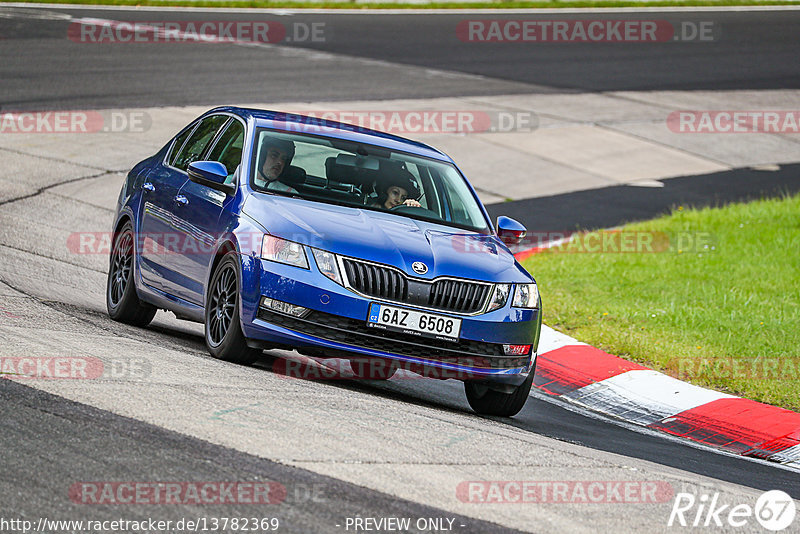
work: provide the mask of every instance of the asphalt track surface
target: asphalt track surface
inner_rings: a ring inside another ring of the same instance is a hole
[[[698,176],[679,177],[662,180],[663,187],[653,188],[622,185],[488,205],[487,209],[493,218],[504,215],[517,219],[525,225],[529,232],[551,232],[585,230],[616,227],[626,223],[649,219],[669,212],[677,206],[701,208],[706,207],[716,207],[735,202],[743,202],[797,193],[800,189],[800,164],[781,165],[778,170],[762,170],[747,168]]]
[[[333,38],[320,49],[380,61],[366,70],[363,63],[329,57],[313,60],[303,56],[231,46],[180,45],[164,53],[163,45],[99,47],[64,40],[68,21],[26,16],[0,18],[0,81],[4,109],[37,109],[210,104],[226,101],[300,100],[419,97],[514,92],[670,88],[788,88],[800,84],[796,60],[800,47],[796,35],[798,12],[730,14],[717,12],[698,15],[663,15],[668,18],[718,21],[723,29],[719,42],[582,48],[577,45],[517,48],[452,42],[454,27],[464,16],[406,15],[367,17],[360,15],[303,15],[297,21],[325,21],[333,26]],[[335,523],[348,515],[378,516],[455,517],[471,532],[501,532],[501,527],[298,468],[285,465],[65,399],[4,379],[0,383],[1,447],[0,494],[6,508],[27,519],[49,514],[73,518],[89,512],[65,499],[70,480],[244,480],[261,478],[285,481],[289,495],[279,514],[292,532],[331,532]],[[660,466],[761,490],[780,489],[800,499],[797,473],[636,432],[581,414],[534,396],[520,415],[510,420],[484,420],[537,436]],[[537,200],[540,213],[557,216],[557,228],[606,226],[663,212],[667,204],[631,196],[651,194],[649,190],[624,187],[594,194],[596,217],[583,220],[565,216],[590,201],[579,193]],[[343,395],[367,395],[388,406],[428,407],[450,418],[470,414],[460,384],[451,381],[432,384],[415,381],[382,384],[344,381],[332,386]],[[0,277],[10,292],[18,291],[84,332],[98,334],[121,329],[102,314],[102,302],[87,305],[84,296],[51,297],[14,283],[14,274],[3,268]],[[761,189],[756,176],[742,176],[736,192],[716,199],[714,176],[705,188],[669,179],[678,192],[668,202],[720,203],[795,185],[793,165],[774,175],[776,183]],[[193,357],[201,368],[208,359],[198,329],[162,321],[137,334],[151,344],[167,346]],[[165,519],[190,515],[231,515],[231,508],[133,508],[125,509],[126,518],[154,516]],[[30,251],[31,276],[58,270],[42,251]],[[70,219],[74,204],[49,215],[37,201],[37,195],[22,200],[46,217]],[[49,12],[112,18],[109,12],[52,8]],[[90,512],[97,519],[119,517],[119,508],[96,506]],[[154,20],[152,12],[114,13],[114,19]],[[315,501],[300,497],[316,484],[325,487],[325,500]],[[277,353],[266,353],[256,369],[269,374]],[[531,205],[505,204],[503,212],[528,210]],[[418,67],[444,69],[453,74],[425,73]],[[223,15],[197,13],[192,18],[220,19]],[[17,251],[3,246],[4,264]],[[238,21],[248,14],[225,15]]]
[[[768,89],[797,88],[800,84],[796,58],[800,56],[800,41],[795,37],[800,18],[799,11],[604,14],[602,18],[614,20],[663,20],[680,29],[685,24],[711,23],[711,41],[628,43],[507,43],[461,42],[456,31],[460,22],[476,18],[565,20],[601,18],[598,14],[489,15],[449,14],[301,14],[192,12],[190,17],[174,11],[131,10],[117,11],[59,7],[30,12],[28,8],[9,8],[13,14],[0,20],[2,105],[5,109],[108,108],[247,102],[417,98],[442,96],[545,92],[615,91],[627,90]],[[211,46],[194,44],[136,43],[93,44],[66,39],[71,18],[92,17],[125,21],[279,21],[291,35],[299,27],[323,24],[322,42],[281,42],[279,46]],[[317,56],[302,52],[319,51]]]

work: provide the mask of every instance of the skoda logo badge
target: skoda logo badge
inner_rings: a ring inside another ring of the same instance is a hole
[[[427,273],[428,269],[427,267],[424,263],[420,262],[415,262],[412,264],[412,268],[416,273],[420,274],[424,274]]]

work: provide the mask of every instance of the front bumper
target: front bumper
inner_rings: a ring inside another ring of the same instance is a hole
[[[328,279],[316,270],[313,260],[308,270],[265,261],[246,256],[243,260],[242,299],[241,317],[244,334],[252,346],[268,348],[276,345],[289,346],[307,354],[329,358],[382,358],[407,364],[409,368],[426,376],[441,378],[476,379],[511,385],[522,384],[534,366],[541,324],[540,310],[511,308],[508,302],[504,308],[476,316],[466,316],[439,311],[435,313],[461,318],[462,322],[460,339],[456,342],[370,328],[365,324],[370,303],[381,301],[362,297]],[[289,316],[259,307],[261,296],[309,308],[312,312],[301,318]],[[531,345],[530,354],[506,356],[503,344]]]

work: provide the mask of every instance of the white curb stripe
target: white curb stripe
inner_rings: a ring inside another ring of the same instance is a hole
[[[557,331],[543,324],[541,330],[537,354],[542,355],[546,353],[568,345],[586,345],[586,343],[582,343],[571,337]]]
[[[796,445],[782,451],[772,454],[769,458],[770,460],[777,461],[784,464],[800,467],[800,445]]]
[[[584,387],[562,396],[571,401],[608,415],[621,418],[634,423],[645,426],[707,403],[724,398],[735,398],[734,396],[706,389],[686,383],[653,370],[632,370]]]

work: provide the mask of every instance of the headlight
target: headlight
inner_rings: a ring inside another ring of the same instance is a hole
[[[539,300],[539,295],[537,286],[534,282],[530,284],[516,284],[515,288],[514,297],[512,301],[512,306],[522,308],[538,308]]]
[[[322,274],[338,284],[343,285],[338,268],[335,254],[323,250],[312,248],[312,250],[317,266]]]
[[[511,286],[510,284],[496,284],[487,311],[492,311],[496,309],[500,308],[504,306],[506,302],[510,292]]]
[[[261,258],[264,259],[307,269],[309,268],[303,245],[276,237],[269,235],[264,235],[262,242],[261,254]]]

